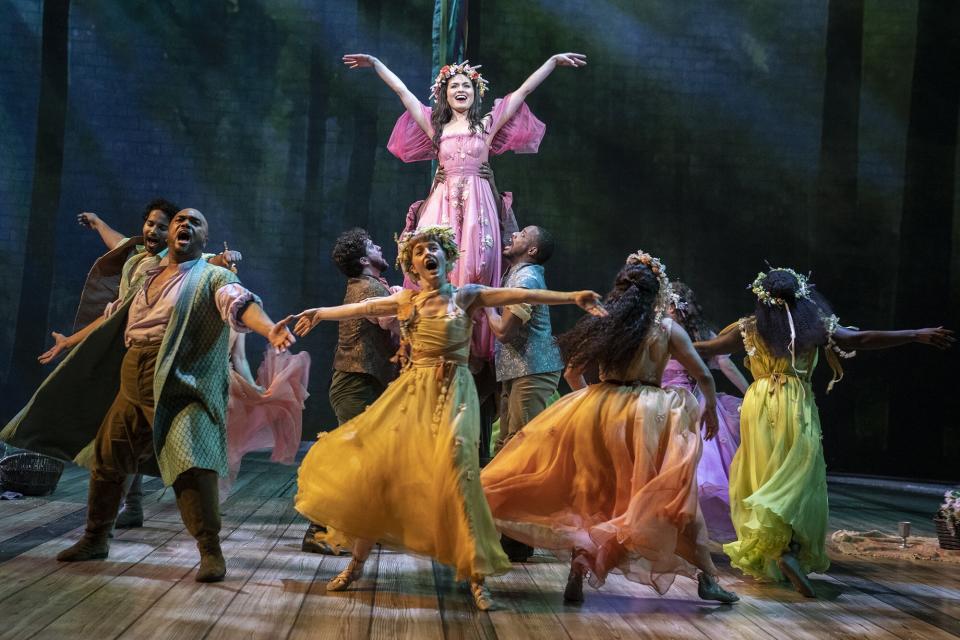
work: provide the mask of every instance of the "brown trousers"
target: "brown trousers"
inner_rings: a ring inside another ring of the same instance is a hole
[[[546,408],[548,400],[557,388],[561,372],[556,371],[519,377],[502,382],[500,410],[500,430],[496,448],[497,452],[529,422]]]

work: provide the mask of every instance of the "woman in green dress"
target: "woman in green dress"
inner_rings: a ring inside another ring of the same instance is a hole
[[[827,302],[804,276],[784,267],[760,273],[750,287],[758,299],[754,314],[729,325],[716,338],[694,344],[703,359],[746,350],[746,364],[754,380],[745,395],[741,411],[741,444],[733,460],[730,475],[730,503],[737,539],[723,546],[733,565],[759,580],[789,580],[799,592],[808,597],[816,597],[807,573],[825,571],[830,564],[825,548],[828,507],[826,477],[819,416],[810,382],[821,346],[834,375],[827,392],[842,376],[839,358],[852,357],[857,349],[883,349],[910,343],[928,344],[944,350],[954,342],[952,332],[941,327],[899,331],[861,331],[841,326]]]

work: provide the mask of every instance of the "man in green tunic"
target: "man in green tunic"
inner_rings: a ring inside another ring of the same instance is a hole
[[[107,558],[108,538],[120,502],[124,477],[140,469],[161,476],[166,485],[173,486],[181,516],[189,532],[196,538],[202,561],[195,580],[202,582],[220,581],[226,573],[219,542],[220,522],[216,475],[227,475],[225,416],[228,385],[228,324],[240,332],[255,330],[281,351],[295,341],[285,326],[275,324],[263,311],[258,298],[240,285],[234,273],[200,259],[209,234],[206,220],[198,210],[184,209],[173,216],[167,240],[168,255],[160,265],[145,272],[143,282],[107,308],[105,321],[87,335],[44,382],[24,409],[0,433],[0,439],[19,447],[78,462],[91,468],[86,531],[80,541],[57,556],[62,562]]]

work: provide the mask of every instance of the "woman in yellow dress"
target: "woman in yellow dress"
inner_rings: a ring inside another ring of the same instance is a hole
[[[680,361],[697,381],[704,395],[706,439],[714,438],[718,428],[713,378],[682,327],[667,316],[671,290],[664,266],[649,254],[638,252],[628,257],[604,303],[609,317],[585,318],[559,340],[568,364],[568,380],[576,391],[561,398],[525,426],[484,469],[481,480],[498,528],[509,537],[531,545],[573,554],[564,600],[575,603],[583,601],[582,582],[587,575],[592,586],[600,588],[610,571],[619,570],[629,579],[649,585],[663,595],[678,574],[698,579],[700,598],[729,603],[739,598],[720,586],[708,546],[707,529],[699,507],[696,474],[702,443],[698,430],[700,410],[697,400],[686,388],[659,388],[664,369],[671,356]],[[585,386],[581,368],[593,360],[599,363],[601,383]]]
[[[598,294],[587,290],[569,293],[540,290],[492,288],[472,284],[456,290],[446,278],[459,253],[449,227],[425,227],[402,239],[398,261],[405,272],[421,285],[421,291],[403,290],[391,296],[336,307],[309,309],[285,321],[296,321],[295,332],[303,336],[320,321],[397,315],[405,347],[410,350],[401,374],[365,412],[332,432],[323,434],[306,455],[299,471],[295,508],[312,522],[323,522],[353,543],[353,557],[348,567],[328,583],[328,590],[342,590],[361,575],[363,564],[374,542],[429,557],[454,568],[458,580],[469,579],[475,603],[482,611],[494,607],[483,581],[486,576],[506,573],[511,566],[504,553],[480,484],[479,447],[480,422],[477,393],[467,365],[474,312],[481,307],[523,303],[556,304],[575,303],[593,314],[604,315]]]
[[[882,349],[915,342],[946,349],[954,340],[950,331],[939,328],[899,331],[860,331],[840,326],[825,299],[818,294],[806,277],[788,268],[778,268],[759,274],[750,288],[758,298],[754,314],[728,326],[716,338],[694,344],[704,359],[746,350],[746,365],[754,379],[745,394],[741,410],[741,442],[730,469],[730,504],[737,540],[723,546],[733,565],[757,579],[781,581],[786,577],[803,596],[816,597],[807,573],[825,571],[830,563],[824,546],[829,510],[819,416],[810,382],[821,346],[834,374],[827,391],[843,376],[838,357],[855,356],[855,349]]]

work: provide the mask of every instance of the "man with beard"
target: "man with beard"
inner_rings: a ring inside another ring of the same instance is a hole
[[[497,340],[495,346],[495,367],[497,380],[501,385],[500,420],[500,433],[496,445],[497,452],[530,421],[546,408],[550,397],[556,391],[564,365],[552,331],[548,306],[542,305],[524,305],[507,306],[500,314],[493,308],[486,308],[490,326]],[[531,289],[547,289],[543,266],[553,254],[553,239],[543,227],[528,226],[512,234],[510,244],[503,249],[503,256],[511,264],[503,277],[502,286]],[[502,542],[505,552],[512,561],[525,561],[533,551],[531,547],[504,536]]]
[[[169,223],[180,208],[165,199],[159,198],[147,204],[144,210],[141,236],[125,237],[111,227],[94,212],[82,212],[76,218],[81,226],[97,231],[109,251],[96,260],[86,279],[73,328],[75,334],[67,336],[53,331],[54,345],[37,359],[44,365],[54,361],[66,350],[73,348],[102,323],[104,309],[113,301],[125,298],[131,287],[141,282],[146,270],[156,267],[167,253],[167,236]],[[142,475],[135,474],[128,477],[124,485],[124,503],[115,523],[115,528],[134,528],[143,526],[142,491]],[[238,251],[225,251],[214,256],[206,254],[207,259],[218,266],[227,267],[243,259]]]
[[[329,391],[329,398],[340,425],[360,414],[378,398],[397,374],[396,366],[390,361],[398,347],[389,328],[396,325],[394,319],[360,319],[339,321],[337,349],[334,356],[332,381]],[[343,304],[359,302],[370,298],[385,297],[392,293],[383,275],[390,268],[382,255],[382,248],[373,242],[366,230],[356,227],[344,232],[337,239],[332,254],[336,266],[348,279]],[[301,550],[317,553],[335,553],[324,541],[318,540],[316,534],[325,532],[323,525],[312,523],[305,534]]]
[[[0,433],[0,439],[19,447],[78,462],[91,468],[86,530],[79,542],[57,555],[60,561],[80,561],[107,558],[108,537],[117,513],[124,477],[141,469],[173,486],[183,523],[196,540],[201,559],[197,582],[221,581],[226,573],[219,541],[220,522],[217,477],[228,473],[224,419],[228,385],[228,325],[241,333],[252,330],[264,336],[279,351],[295,342],[287,328],[273,322],[262,310],[259,298],[239,284],[236,274],[200,259],[209,234],[205,217],[195,209],[183,209],[173,217],[167,239],[168,255],[157,267],[145,271],[142,284],[132,287],[125,297],[108,306],[105,320],[78,344],[36,392],[30,402]]]

